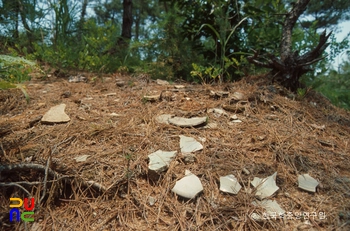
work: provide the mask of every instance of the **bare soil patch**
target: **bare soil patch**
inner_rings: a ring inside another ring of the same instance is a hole
[[[309,92],[303,100],[294,100],[290,93],[271,83],[263,77],[250,77],[238,82],[222,86],[184,84],[187,90],[173,92],[173,85],[161,86],[152,81],[148,83],[129,76],[117,76],[126,83],[121,87],[115,85],[115,76],[100,78],[88,77],[88,83],[70,83],[63,78],[37,79],[25,84],[32,101],[27,104],[20,90],[0,91],[0,166],[16,166],[0,171],[0,222],[1,230],[228,230],[350,230],[350,113],[331,105],[329,101],[314,92]],[[253,206],[254,190],[250,184],[254,177],[266,178],[276,172],[279,189],[271,199],[277,201],[284,210],[295,215],[290,219],[265,219],[259,222],[251,218],[252,213],[264,214],[264,209]],[[148,174],[148,154],[160,149],[166,151],[179,150],[179,134],[204,139],[203,150],[195,153],[194,162],[186,162],[180,152],[167,171],[158,178]],[[18,185],[26,189],[36,201],[35,222],[9,223],[9,197],[29,197]],[[203,184],[204,190],[196,199],[187,201],[177,197],[171,191],[176,181],[183,177],[186,169],[197,175]],[[160,114],[171,114],[188,118],[196,116],[208,116],[208,123],[216,123],[217,128],[181,128],[171,125],[158,123],[155,119]],[[65,112],[72,118],[69,123],[50,125],[40,124],[40,117],[52,107],[62,103],[66,104]],[[228,195],[219,191],[219,177],[233,173],[244,188],[236,195]],[[309,193],[298,189],[297,175],[307,173],[320,182],[316,193]],[[224,104],[241,109],[227,112],[229,116],[207,113],[209,108],[222,108]],[[20,168],[18,164],[37,164],[45,167],[51,157],[49,167],[56,175],[48,173],[45,181],[45,169]],[[150,102],[143,99],[144,95],[160,94],[164,97],[160,101]],[[210,91],[229,91],[229,97],[210,97]],[[234,92],[244,93],[244,99],[239,102],[229,101]],[[325,217],[294,216],[302,213],[325,212]],[[230,123],[230,116],[235,114],[243,123]],[[85,162],[76,162],[75,158],[82,155],[90,155]],[[149,203],[150,196],[156,200],[154,205]],[[10,186],[4,183],[17,183]]]

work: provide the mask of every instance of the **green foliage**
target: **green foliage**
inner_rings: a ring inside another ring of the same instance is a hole
[[[31,61],[19,57],[15,57],[4,55],[0,55],[0,78],[5,81],[11,83],[21,83],[21,82],[30,80],[31,77],[28,75],[34,70],[35,66],[35,63]]]
[[[330,70],[329,73],[321,75],[317,78],[317,85],[315,89],[320,92],[332,101],[331,102],[337,106],[342,107],[350,111],[350,55],[347,62],[346,61],[340,66],[338,71],[334,70]]]
[[[224,20],[224,22],[220,24],[220,28],[218,32],[212,25],[208,24],[203,24],[199,29],[199,31],[203,29],[205,26],[210,28],[216,36],[215,39],[219,41],[221,50],[219,54],[221,55],[218,58],[216,53],[216,59],[218,59],[220,64],[220,68],[213,68],[209,70],[211,77],[215,76],[219,78],[219,82],[221,83],[224,76],[227,72],[228,67],[232,65],[233,63],[237,63],[237,67],[240,64],[238,64],[236,59],[231,59],[231,60],[226,56],[228,48],[228,43],[230,39],[238,27],[246,20],[247,20],[247,16],[241,20],[232,28],[230,28],[230,24],[228,23],[228,19],[229,15],[227,11],[227,16]]]
[[[204,84],[216,79],[216,78],[220,78],[220,75],[222,71],[220,67],[214,67],[212,66],[206,67],[199,65],[195,64],[197,63],[192,63],[193,70],[190,73],[193,79],[193,81],[198,82],[199,79],[203,84]]]
[[[243,7],[243,11],[245,16],[249,17],[249,19],[245,25],[244,30],[245,28],[246,32],[243,36],[245,42],[245,46],[249,49],[253,49],[257,51],[261,54],[269,53],[278,56],[283,22],[285,18],[279,14],[287,12],[286,5],[283,1],[277,0],[272,1],[260,0],[256,0],[247,2]]]
[[[95,20],[91,19],[84,22],[84,31],[86,31],[82,39],[78,44],[74,37],[70,37],[65,41],[58,41],[56,46],[39,43],[35,44],[35,55],[39,60],[43,60],[51,64],[52,66],[62,68],[70,68],[91,71],[97,71],[112,72],[117,70],[118,66],[122,65],[125,58],[120,56],[112,57],[108,54],[102,53],[112,48],[115,44],[115,40],[109,39],[119,32],[118,31],[117,27],[110,22],[108,22],[103,26],[97,25]]]
[[[297,91],[297,99],[300,100],[304,99],[306,95],[307,91],[307,89],[305,88],[298,88]]]
[[[0,90],[3,90],[13,88],[19,88],[23,93],[25,97],[27,102],[29,103],[29,96],[26,90],[24,85],[19,83],[30,80],[29,74],[33,71],[35,67],[35,63],[31,61],[19,57],[15,57],[4,55],[0,55]]]
[[[346,0],[336,0],[338,1],[330,0],[323,0],[322,2],[316,1],[310,1],[307,8],[306,13],[314,18],[311,20],[305,20],[301,23],[305,27],[309,27],[315,21],[317,28],[333,28],[340,22],[344,20],[348,20],[350,19],[349,15],[350,11],[350,1]]]

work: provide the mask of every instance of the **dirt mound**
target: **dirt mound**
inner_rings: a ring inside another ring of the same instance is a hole
[[[119,87],[115,83],[115,77],[96,78],[90,75],[88,83],[70,83],[64,79],[36,80],[26,84],[31,100],[28,105],[20,91],[0,91],[1,110],[0,115],[0,180],[1,186],[0,219],[2,230],[23,230],[25,225],[35,230],[285,230],[350,230],[350,149],[349,145],[350,129],[350,113],[331,105],[329,101],[315,92],[308,92],[303,99],[270,82],[263,77],[251,77],[226,86],[194,85],[185,84],[185,88],[176,90],[173,85],[159,85],[154,81],[146,82],[130,77],[119,77]],[[157,178],[149,174],[147,155],[158,150],[179,150],[179,134],[205,139],[203,150],[194,154],[194,161],[185,161],[184,156],[180,153],[165,172]],[[277,184],[280,189],[271,197],[287,212],[292,213],[292,217],[282,219],[269,217],[261,220],[253,220],[252,213],[264,215],[265,211],[253,205],[255,191],[250,183],[254,177],[264,178],[277,172]],[[35,197],[35,222],[9,223],[9,197],[23,197]],[[203,185],[203,193],[188,201],[179,198],[171,192],[176,181],[183,177],[186,168],[199,177]],[[207,116],[212,127],[183,128],[157,122],[156,117],[163,114],[186,117]],[[40,119],[51,107],[63,103],[67,105],[65,111],[72,120],[68,123],[49,125],[41,124]],[[233,173],[243,187],[236,196],[219,192],[219,177]],[[320,182],[316,193],[308,193],[298,188],[297,176],[306,172]],[[147,101],[142,96],[161,94],[161,99],[154,102]],[[207,111],[212,108],[225,108],[225,113],[220,114]],[[75,158],[87,155],[87,161],[77,162]],[[237,123],[231,122],[233,114],[243,122]],[[235,92],[241,93],[239,99],[231,99]]]

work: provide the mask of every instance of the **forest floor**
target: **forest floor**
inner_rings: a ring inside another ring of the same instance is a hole
[[[31,99],[28,104],[19,89],[0,91],[0,230],[217,230],[350,230],[350,112],[334,107],[327,99],[312,91],[308,92],[304,98],[296,100],[293,95],[262,76],[248,77],[234,83],[219,85],[198,85],[186,83],[175,83],[185,85],[184,90],[174,90],[174,84],[160,85],[155,81],[145,82],[136,77],[118,75],[97,77],[89,73],[87,82],[71,83],[65,77],[34,78],[25,84]],[[266,216],[266,210],[254,205],[256,191],[250,183],[254,177],[265,178],[277,172],[276,184],[280,188],[269,199],[276,201],[289,216],[281,217]],[[11,197],[35,197],[35,222],[9,222],[9,206]],[[185,176],[185,169],[199,177],[204,189],[195,199],[184,200],[171,191],[177,181]],[[158,150],[178,151],[175,160],[171,162],[167,170],[155,177],[148,171],[148,155]],[[156,117],[163,114],[186,117],[207,116],[211,127],[196,127],[184,128],[157,122]],[[65,112],[70,118],[70,122],[50,125],[40,123],[40,118],[52,107],[62,103],[66,105]],[[186,135],[202,141],[203,149],[194,153],[193,161],[186,161],[180,150],[179,135]],[[219,191],[219,178],[229,174],[235,175],[242,187],[236,196]],[[298,175],[307,173],[319,182],[315,192],[311,193],[298,188]],[[151,102],[143,98],[147,95],[163,94],[161,99]],[[212,108],[231,108],[226,105],[231,105],[234,110],[224,110],[223,114],[210,112]],[[213,96],[213,92],[229,91],[228,97]],[[241,122],[236,124],[230,120],[234,114]],[[79,162],[75,158],[87,155],[87,159]],[[47,162],[52,171],[45,174]],[[116,85],[116,78],[126,84]],[[254,218],[253,214],[260,214],[260,219]],[[232,100],[235,95],[240,99]]]

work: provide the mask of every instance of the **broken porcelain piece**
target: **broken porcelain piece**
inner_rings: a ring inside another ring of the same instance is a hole
[[[316,188],[318,185],[319,184],[317,180],[313,178],[308,174],[298,175],[298,184],[299,188],[303,189],[310,192],[316,192]]]
[[[257,191],[255,196],[261,200],[265,198],[270,196],[278,190],[279,188],[276,184],[276,180],[277,172],[274,173],[274,174],[268,177],[263,179],[256,177],[255,176],[253,180],[251,183],[256,189]]]
[[[234,175],[231,174],[223,177],[220,177],[220,191],[229,193],[233,194],[237,194],[240,191],[241,187],[241,186]]]
[[[180,135],[180,144],[181,152],[184,153],[189,153],[194,152],[200,150],[204,149],[203,148],[202,144],[198,142],[198,141],[191,137],[187,137],[182,135]]]
[[[159,150],[155,152],[148,155],[149,159],[149,170],[159,173],[166,170],[168,167],[170,163],[175,157],[177,152],[175,151],[171,151],[169,152],[165,151]]]
[[[173,192],[180,196],[188,199],[192,199],[196,197],[197,194],[203,191],[203,187],[200,180],[197,176],[192,174],[190,171],[186,170],[185,175],[187,175],[178,181],[176,183],[172,190],[172,192]]]
[[[261,207],[265,209],[266,211],[266,215],[270,217],[267,218],[272,218],[272,216],[277,217],[283,217],[283,215],[285,212],[276,201],[270,200],[264,200],[260,201],[253,201],[252,203],[253,205]]]
[[[197,117],[189,118],[177,117],[173,117],[175,118],[171,118],[168,120],[170,124],[172,124],[181,127],[193,127],[206,123],[207,119],[207,117]]]

